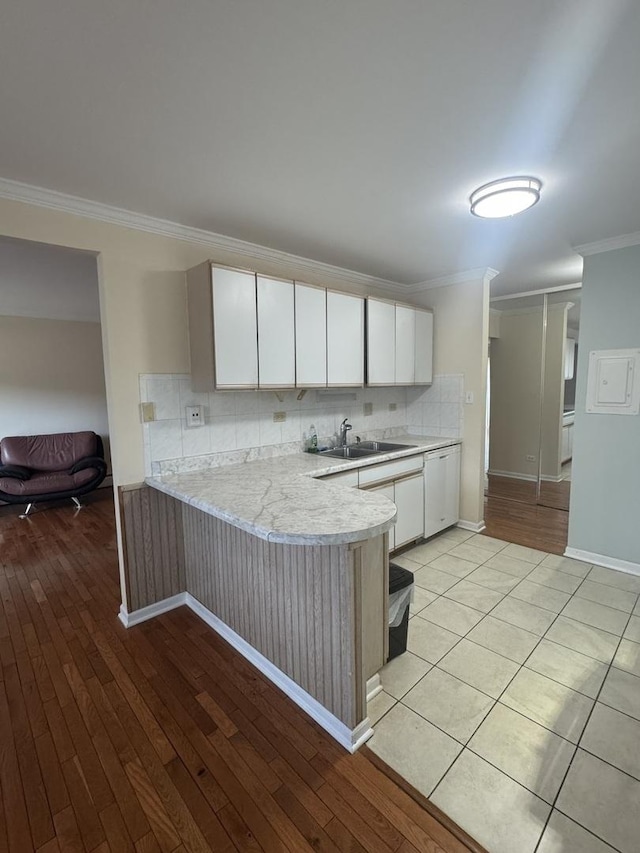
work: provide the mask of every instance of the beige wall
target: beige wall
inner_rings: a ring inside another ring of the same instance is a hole
[[[99,323],[0,316],[0,436],[38,434],[82,430],[93,430],[105,439],[108,431],[101,330]]]
[[[490,452],[489,470],[496,473],[503,472],[537,479],[540,437],[540,391],[543,321],[543,309],[541,305],[536,308],[500,312],[500,336],[491,341],[491,379]],[[532,460],[526,460],[527,455],[532,456]]]
[[[464,374],[464,393],[473,392],[474,403],[464,405],[464,429],[463,433],[460,512],[461,520],[475,524],[482,522],[484,514],[484,463],[489,306],[489,275],[481,278],[431,289],[419,297],[420,303],[434,309],[434,374]]]

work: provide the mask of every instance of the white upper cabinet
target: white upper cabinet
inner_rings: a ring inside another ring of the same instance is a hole
[[[415,321],[416,313],[415,309],[407,306],[396,305],[395,312],[395,352],[396,356],[395,369],[395,385],[413,385],[415,381],[415,350],[416,330]]]
[[[415,384],[431,384],[433,380],[433,312],[415,309]]]
[[[366,302],[367,326],[367,385],[391,385],[395,383],[396,335],[396,308],[394,303],[368,298]]]
[[[257,275],[257,327],[259,388],[280,388],[295,387],[295,350],[294,285],[292,281],[285,281]]]
[[[211,283],[213,298],[213,328],[215,375],[215,385],[216,389],[256,388],[258,383],[256,288],[255,275],[251,273],[216,267],[211,267]]]
[[[327,381],[327,293],[325,288],[314,287],[295,282],[295,351],[296,385],[303,388],[326,387]]]
[[[364,385],[364,298],[352,295],[327,290],[327,384],[331,387],[355,387]]]
[[[367,297],[367,385],[407,385],[430,384],[432,380],[433,321],[433,315],[430,311]]]

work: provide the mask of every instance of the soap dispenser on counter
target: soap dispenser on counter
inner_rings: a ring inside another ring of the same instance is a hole
[[[307,440],[307,451],[311,453],[318,453],[318,439],[317,432],[315,426],[311,423],[309,430]]]

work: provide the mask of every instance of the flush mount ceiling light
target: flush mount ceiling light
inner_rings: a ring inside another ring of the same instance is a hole
[[[533,206],[540,198],[541,183],[539,179],[527,176],[518,176],[498,180],[485,184],[473,192],[470,197],[471,213],[482,218],[501,218],[515,215]]]

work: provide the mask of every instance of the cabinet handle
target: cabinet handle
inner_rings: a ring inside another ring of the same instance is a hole
[[[448,458],[450,454],[446,454],[444,455],[443,455],[438,458],[443,459],[444,459]]]

